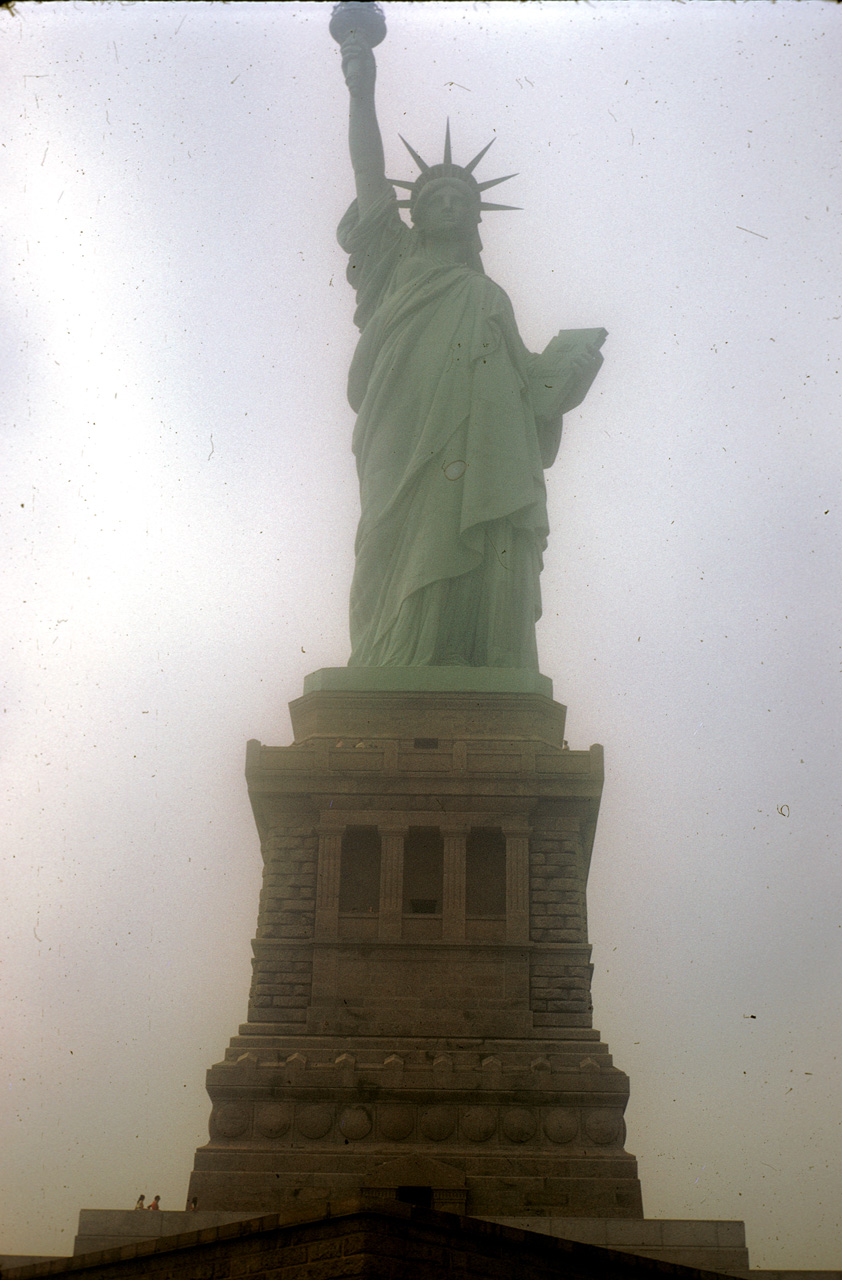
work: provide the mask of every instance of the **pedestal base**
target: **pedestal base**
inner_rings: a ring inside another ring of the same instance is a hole
[[[563,738],[565,709],[540,690],[550,684],[536,674],[465,669],[349,669],[315,673],[291,709],[295,740],[288,748],[249,743],[246,773],[265,863],[248,1022],[207,1078],[213,1105],[209,1144],[197,1152],[189,1193],[205,1208],[266,1212],[360,1192],[468,1214],[642,1218],[635,1158],[624,1151],[627,1080],[592,1027],[585,888],[603,778],[601,748],[571,752]],[[463,686],[444,687],[454,671]],[[393,679],[410,687],[381,687]]]

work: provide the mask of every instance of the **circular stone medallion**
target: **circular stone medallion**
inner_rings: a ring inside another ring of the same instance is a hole
[[[329,1132],[332,1124],[332,1109],[325,1105],[305,1106],[297,1111],[296,1124],[299,1132],[305,1137],[312,1139],[321,1138]]]
[[[212,1117],[213,1127],[217,1135],[227,1138],[235,1138],[243,1134],[249,1128],[250,1113],[247,1107],[239,1103],[222,1103],[212,1111]]]
[[[462,1132],[469,1140],[478,1142],[485,1141],[495,1133],[497,1125],[497,1113],[490,1107],[466,1107],[461,1114],[461,1126]]]
[[[456,1123],[456,1112],[454,1108],[442,1106],[434,1106],[423,1111],[420,1118],[420,1131],[427,1138],[434,1141],[440,1141],[446,1139],[453,1133]]]
[[[544,1132],[551,1141],[558,1144],[570,1143],[578,1134],[578,1117],[575,1109],[554,1109],[545,1114],[543,1124]]]
[[[398,1141],[406,1138],[411,1134],[414,1124],[414,1107],[396,1104],[384,1104],[378,1108],[378,1117],[380,1133],[386,1138]]]
[[[527,1141],[535,1135],[537,1124],[534,1113],[521,1107],[504,1112],[502,1122],[503,1132],[510,1141],[521,1143]]]
[[[623,1123],[622,1114],[619,1110],[607,1109],[596,1109],[585,1113],[584,1126],[587,1136],[595,1143],[599,1145],[606,1145],[618,1143],[622,1140],[621,1136]]]
[[[291,1106],[277,1103],[268,1103],[258,1109],[255,1121],[255,1128],[260,1135],[269,1138],[277,1138],[283,1135],[289,1130],[292,1120],[292,1111]]]
[[[342,1111],[339,1121],[339,1129],[345,1137],[352,1140],[358,1140],[364,1138],[371,1130],[372,1124],[370,1114],[364,1107],[349,1107]]]

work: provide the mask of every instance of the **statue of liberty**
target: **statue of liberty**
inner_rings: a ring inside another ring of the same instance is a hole
[[[539,578],[548,531],[544,469],[552,464],[559,446],[562,415],[582,402],[599,368],[604,329],[560,333],[539,356],[525,350],[507,294],[484,274],[478,228],[482,211],[513,207],[485,202],[483,192],[506,178],[480,182],[473,175],[488,146],[463,167],[453,162],[448,124],[442,164],[429,164],[405,142],[421,173],[414,183],[388,180],[375,108],[375,58],[365,32],[349,29],[333,32],[340,39],[343,70],[350,93],[350,150],[357,196],[339,225],[338,240],[349,256],[347,276],[357,294],[355,322],[362,332],[349,371],[348,398],[357,416],[353,440],[362,502],[350,605],[351,666],[439,667],[444,666],[538,669],[535,626],[541,612]],[[397,200],[395,185],[408,191],[408,199]],[[412,226],[403,221],[399,208],[408,208]]]

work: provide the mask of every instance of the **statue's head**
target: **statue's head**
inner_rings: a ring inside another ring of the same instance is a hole
[[[410,212],[414,225],[423,232],[433,234],[448,232],[465,236],[471,234],[481,219],[481,197],[478,185],[472,176],[454,166],[448,167],[457,171],[452,173],[436,172],[444,170],[445,166],[434,166],[420,177],[414,186],[410,202]]]
[[[491,142],[464,167],[454,164],[451,157],[449,121],[446,132],[443,163],[429,166],[414,149],[402,138],[405,145],[421,171],[420,176],[413,182],[392,179],[393,184],[410,191],[409,198],[398,202],[401,206],[409,209],[414,224],[419,230],[428,231],[431,217],[443,226],[449,219],[458,217],[460,225],[474,230],[481,219],[481,211],[511,209],[515,207],[485,202],[481,196],[485,190],[514,176],[510,175],[480,183],[473,177],[473,170],[489,149]]]

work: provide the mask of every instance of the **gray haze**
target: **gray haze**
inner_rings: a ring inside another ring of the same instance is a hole
[[[353,191],[345,141],[346,94],[324,4],[22,4],[0,13],[3,56],[2,373],[5,680],[3,786],[5,1068],[0,1251],[69,1252],[79,1207],[131,1208],[140,1191],[181,1209],[194,1149],[206,1139],[205,1073],[244,1018],[261,861],[242,776],[246,739],[289,742],[287,707],[308,671],[347,660],[346,612],[357,504],[343,379],[353,346],[352,297],[333,230]],[[837,725],[840,711],[840,85],[842,13],[835,3],[389,4],[390,34],[379,52],[379,104],[390,176],[415,176],[397,133],[437,161],[449,115],[457,162],[497,137],[480,177],[519,171],[504,197],[524,212],[485,215],[485,269],[510,292],[526,343],[539,350],[558,328],[606,326],[606,365],[585,405],[567,418],[560,457],[548,478],[552,527],[538,645],[576,749],[603,742],[608,773],[589,893],[597,1023],[632,1083],[628,1148],[639,1157],[647,1217],[746,1218],[754,1266],[840,1267],[840,844]]]

